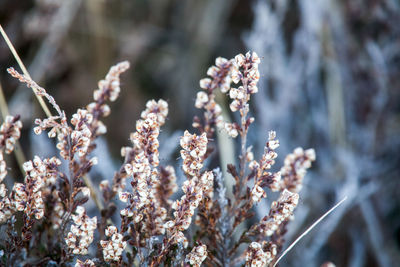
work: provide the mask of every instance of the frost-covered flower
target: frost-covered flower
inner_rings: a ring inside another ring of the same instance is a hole
[[[123,237],[120,233],[119,235],[117,228],[114,226],[108,226],[106,230],[105,231],[105,235],[111,239],[107,240],[108,241],[101,240],[100,243],[102,247],[104,260],[109,261],[119,261],[122,254],[128,242],[124,241],[123,242]]]
[[[93,120],[87,124],[92,134],[92,138],[106,133],[107,129],[103,122],[99,120],[102,117],[107,117],[110,113],[110,107],[106,103],[106,101],[114,101],[118,98],[120,91],[120,75],[128,69],[130,65],[127,61],[118,63],[117,65],[111,67],[104,80],[100,80],[98,84],[98,89],[94,91],[93,95],[94,101],[87,105],[86,109],[88,113],[93,114]]]
[[[279,227],[283,222],[288,220],[292,217],[294,209],[295,209],[298,203],[299,197],[298,193],[293,193],[287,190],[284,190],[279,197],[277,201],[272,202],[270,211],[268,216],[265,216],[261,221],[256,227],[258,231],[266,236],[271,236]]]
[[[316,157],[314,149],[308,149],[304,151],[301,147],[295,149],[293,153],[287,155],[284,161],[284,165],[281,169],[281,173],[283,178],[280,182],[281,189],[286,189],[293,192],[299,192],[302,187],[304,177],[307,171],[311,166],[311,162],[315,161]]]
[[[215,62],[215,66],[212,66],[208,69],[207,74],[211,78],[205,78],[200,80],[200,86],[204,91],[198,92],[196,98],[195,107],[200,109],[204,109],[204,125],[201,124],[201,120],[196,117],[193,123],[193,127],[201,129],[201,132],[206,132],[208,137],[212,136],[215,130],[215,126],[222,129],[224,120],[222,116],[222,110],[220,106],[216,103],[215,98],[215,90],[219,88],[223,94],[229,91],[231,83],[231,70],[233,65],[231,60],[226,59],[221,57],[218,57]]]
[[[16,142],[20,137],[22,125],[22,123],[19,119],[19,116],[8,116],[10,115],[6,116],[5,120],[0,127],[0,149],[4,149],[5,153],[10,154],[14,149],[15,144]]]
[[[176,235],[183,236],[181,240],[185,240],[182,231],[188,229],[192,221],[192,217],[196,209],[199,205],[203,198],[205,194],[209,194],[213,190],[213,186],[214,174],[211,172],[205,172],[200,178],[194,177],[191,179],[184,182],[182,189],[185,194],[182,196],[180,200],[176,200],[172,205],[172,208],[175,210],[174,215],[174,220],[168,221],[164,226],[173,236]],[[175,237],[174,242],[177,242]]]
[[[87,154],[88,150],[91,140],[92,133],[89,127],[93,120],[93,115],[86,110],[78,109],[77,113],[73,115],[71,122],[75,127],[71,134],[71,143],[73,153],[77,152],[79,157],[83,157]]]
[[[185,261],[190,263],[191,265],[192,266],[196,267],[200,267],[202,263],[207,257],[207,246],[205,245],[201,245],[194,247],[190,253],[186,256]]]
[[[277,254],[277,246],[269,242],[264,242],[261,244],[257,242],[252,242],[249,246],[246,252],[246,267],[262,267],[266,266],[271,263],[276,256]]]
[[[5,222],[6,220],[10,218],[14,211],[11,205],[11,202],[8,196],[7,195],[7,190],[4,184],[0,183],[0,224]]]
[[[130,66],[129,62],[126,61],[118,63],[117,65],[111,67],[104,80],[100,80],[98,84],[98,89],[93,92],[93,97],[96,102],[103,102],[108,99],[113,102],[118,98],[120,91],[120,80],[119,76],[129,68]]]
[[[23,168],[27,174],[24,183],[15,183],[13,189],[11,201],[14,208],[19,211],[23,211],[29,217],[35,216],[36,219],[41,219],[44,214],[44,206],[43,197],[48,194],[46,185],[51,185],[55,180],[56,174],[53,172],[60,163],[58,159],[54,158],[42,161],[38,156],[35,156],[33,161],[28,161],[23,164]]]
[[[261,199],[266,197],[266,193],[265,192],[260,186],[256,185],[255,185],[252,190],[251,193],[253,203],[254,202],[260,202]]]
[[[146,108],[141,114],[141,118],[144,120],[148,118],[149,114],[153,114],[156,115],[157,119],[156,119],[159,126],[165,125],[164,124],[168,114],[168,103],[161,99],[157,101],[151,100],[146,103]]]
[[[183,137],[181,137],[180,143],[183,150],[179,151],[183,160],[183,164],[182,169],[183,167],[184,172],[191,176],[196,175],[199,170],[203,167],[203,157],[207,150],[207,146],[208,140],[205,132],[199,136],[195,134],[191,134],[186,130]]]
[[[77,261],[75,265],[75,267],[94,267],[96,266],[94,262],[92,260],[88,259],[84,261],[84,262],[78,259],[77,260]]]
[[[270,188],[274,192],[281,190],[281,172],[274,173],[270,172],[271,167],[275,164],[275,160],[278,156],[275,151],[279,146],[279,140],[276,139],[276,131],[270,131],[268,140],[264,149],[264,152],[260,161],[259,162],[251,161],[249,165],[250,169],[254,170],[256,171],[255,186],[265,187],[266,186]],[[255,190],[253,187],[253,191]]]
[[[81,206],[77,206],[75,213],[77,214],[72,215],[73,224],[71,226],[70,231],[65,239],[67,245],[73,254],[78,254],[85,255],[88,253],[88,249],[89,245],[93,242],[94,235],[94,231],[97,227],[97,218],[95,217],[91,218],[86,215],[85,207]]]
[[[200,109],[201,108],[202,108],[207,104],[209,100],[208,95],[203,91],[201,91],[197,93],[196,101],[195,103],[195,107]]]
[[[238,132],[237,128],[236,128],[234,123],[225,123],[225,130],[230,137],[235,138],[237,137],[239,132]]]

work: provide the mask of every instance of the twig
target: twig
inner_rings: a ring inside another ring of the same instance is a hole
[[[26,68],[18,54],[14,47],[3,28],[0,23],[0,31],[4,39],[17,62],[23,72],[25,76],[31,79],[31,77],[28,72]],[[32,88],[33,91],[40,104],[46,115],[46,116],[51,117],[52,115],[49,109],[41,96],[38,95],[34,88]]]
[[[273,266],[274,267],[278,264],[278,263],[294,246],[306,235],[317,225],[326,217],[333,211],[343,203],[347,198],[347,196],[345,197],[333,207],[322,216],[315,222],[304,232],[288,247],[276,261]]]
[[[3,91],[2,86],[0,81],[0,113],[1,113],[4,120],[9,113],[9,112],[6,100]]]

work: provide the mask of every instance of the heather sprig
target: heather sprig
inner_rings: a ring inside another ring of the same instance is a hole
[[[0,223],[7,222],[16,234],[13,214],[23,210],[21,235],[7,243],[19,249],[26,248],[30,257],[51,258],[59,264],[73,264],[77,266],[155,266],[176,264],[198,266],[204,264],[208,266],[265,266],[273,264],[283,247],[285,234],[299,200],[299,195],[305,174],[315,159],[315,150],[297,148],[287,156],[281,169],[274,171],[277,152],[280,142],[275,131],[269,131],[262,156],[257,160],[251,146],[247,146],[247,137],[255,118],[251,116],[250,101],[252,96],[258,92],[259,69],[260,59],[255,52],[249,52],[244,55],[240,54],[232,59],[217,58],[214,66],[210,67],[207,72],[208,78],[202,78],[194,107],[202,110],[203,116],[194,118],[193,126],[198,132],[185,130],[180,140],[180,158],[169,165],[161,164],[159,136],[168,115],[168,103],[161,99],[148,101],[130,136],[131,145],[121,148],[123,162],[113,177],[106,177],[99,183],[102,199],[98,199],[89,176],[92,166],[102,163],[90,155],[96,147],[96,138],[106,133],[107,129],[101,119],[110,114],[109,102],[115,101],[120,93],[120,75],[129,68],[129,62],[122,62],[112,67],[93,94],[93,101],[84,108],[80,108],[69,118],[50,95],[30,78],[10,68],[9,73],[48,100],[58,114],[35,120],[34,132],[39,135],[46,130],[49,138],[56,138],[56,145],[61,157],[41,158],[36,156],[22,166],[26,175],[23,183],[15,183],[10,195],[2,181],[8,175],[3,153],[10,153],[20,135],[21,124],[17,117],[8,117],[0,129]],[[225,130],[231,138],[239,137],[240,154],[227,167],[229,175],[224,175],[219,169],[209,170],[209,161],[216,161],[216,130]],[[269,196],[267,190],[281,194],[261,220],[252,225],[238,227],[249,223],[254,214],[253,207]],[[230,99],[229,108],[238,121],[228,122],[222,117],[223,104],[217,103],[216,93],[218,89]],[[226,179],[234,179],[233,196],[226,196]],[[178,191],[178,167],[182,170],[183,178],[180,195],[175,196]],[[99,209],[92,212],[86,204],[92,198]],[[45,241],[44,249],[35,249],[34,242]]]

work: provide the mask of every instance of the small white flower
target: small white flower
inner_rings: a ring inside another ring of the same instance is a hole
[[[207,90],[206,89],[210,88],[212,80],[211,82],[211,79],[207,78],[203,78],[205,79],[201,79],[200,82],[200,88]]]
[[[87,187],[82,187],[81,190],[82,194],[86,197],[90,197],[90,189]]]
[[[119,197],[120,201],[127,203],[126,202],[128,201],[130,194],[131,193],[125,192],[119,192]]]
[[[195,107],[200,109],[201,107],[202,109],[209,100],[207,93],[203,92],[205,91],[201,91],[197,93],[196,101],[195,103]]]

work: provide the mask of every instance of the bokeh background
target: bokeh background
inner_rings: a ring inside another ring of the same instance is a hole
[[[248,136],[256,155],[260,157],[269,130],[276,130],[281,143],[277,165],[281,166],[284,156],[298,146],[316,148],[317,162],[308,174],[301,195],[301,201],[288,234],[287,245],[333,205],[347,195],[347,201],[303,239],[286,257],[281,266],[318,266],[328,260],[339,266],[396,266],[400,261],[400,156],[400,3],[395,0],[227,0],[223,1],[207,0],[131,0],[26,0],[22,1],[0,0],[0,22],[11,39],[34,80],[47,89],[69,116],[89,102],[98,80],[104,77],[110,66],[121,60],[129,60],[132,68],[123,75],[121,97],[111,106],[112,114],[104,121],[108,127],[107,138],[100,140],[98,154],[105,159],[97,171],[100,178],[109,177],[122,161],[119,153],[121,146],[129,145],[129,133],[133,131],[135,122],[148,99],[167,99],[170,106],[170,115],[161,137],[161,156],[164,160],[179,166],[177,142],[184,129],[191,129],[192,117],[200,112],[194,108],[195,95],[199,89],[198,80],[206,76],[206,70],[218,56],[229,58],[249,50],[256,51],[262,58],[259,92],[252,100],[252,112],[257,121]],[[0,81],[12,114],[19,114],[23,117],[24,130],[22,140],[23,151],[27,157],[56,153],[48,141],[32,135],[32,124],[35,117],[45,117],[30,91],[8,76],[5,68],[17,65],[4,41],[0,39]],[[224,142],[222,152],[211,160],[210,167],[235,159],[226,152],[235,141]],[[257,217],[267,213],[269,203],[265,202],[257,206]],[[17,180],[22,176],[16,167],[9,171]],[[227,110],[228,99],[220,97],[220,104]]]

